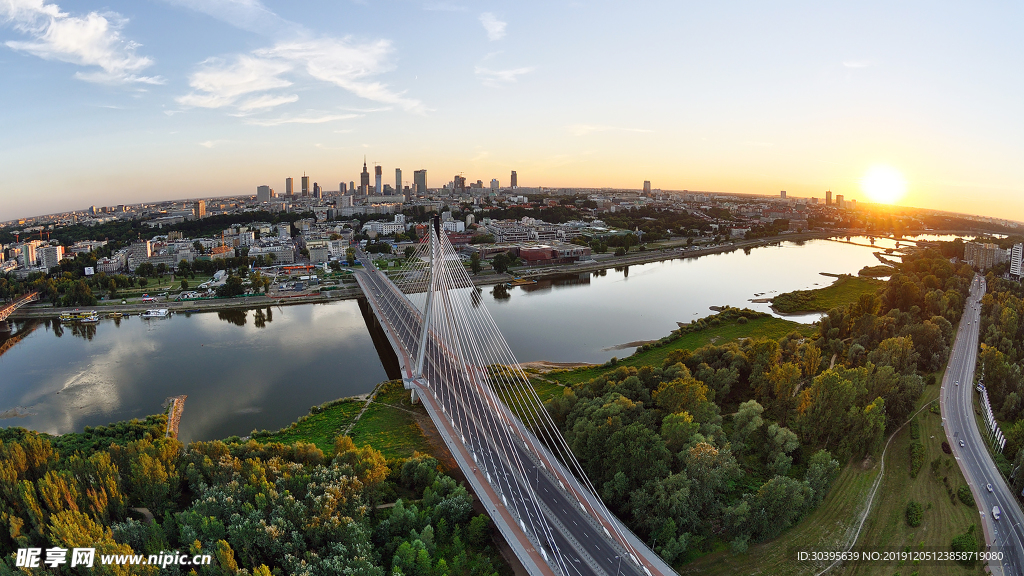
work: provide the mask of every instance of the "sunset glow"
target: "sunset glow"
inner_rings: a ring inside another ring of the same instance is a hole
[[[874,166],[868,170],[861,181],[861,188],[871,201],[881,204],[896,204],[906,193],[907,184],[902,174],[897,170],[888,166]]]

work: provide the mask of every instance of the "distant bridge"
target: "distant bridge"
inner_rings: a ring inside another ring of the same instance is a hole
[[[527,571],[533,576],[670,576],[676,573],[606,508],[525,375],[485,307],[463,264],[435,218],[433,228],[410,259],[396,271],[382,273],[362,250],[355,250],[364,269],[355,276],[397,356],[405,385],[423,404],[472,488]]]
[[[6,320],[14,312],[19,308],[23,306],[39,299],[39,294],[36,290],[19,298],[10,303],[0,308],[0,335],[5,335],[10,333],[10,327]]]

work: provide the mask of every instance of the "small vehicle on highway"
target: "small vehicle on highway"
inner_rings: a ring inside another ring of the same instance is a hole
[[[964,447],[965,444],[963,440],[960,440],[959,443],[960,446],[963,447]]]
[[[1001,513],[999,506],[994,506],[992,509],[992,515],[995,520],[999,520]]]
[[[990,482],[987,485],[986,483],[986,488],[989,493],[993,492],[993,488]]]

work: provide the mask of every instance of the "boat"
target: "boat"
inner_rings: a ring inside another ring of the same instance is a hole
[[[535,284],[537,283],[537,280],[524,278],[515,278],[511,284],[511,286],[519,286]]]
[[[150,309],[145,311],[141,315],[141,317],[146,318],[159,318],[166,317],[170,314],[168,309]]]
[[[69,312],[64,312],[60,314],[59,318],[61,322],[81,322],[94,323],[99,321],[99,317],[97,311],[82,311],[77,309]]]
[[[108,314],[108,317],[111,318],[118,319],[123,317],[123,314],[119,312],[113,312]]]

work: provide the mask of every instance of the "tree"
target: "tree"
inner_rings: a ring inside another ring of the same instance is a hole
[[[136,268],[135,273],[137,276],[144,277],[154,276],[156,270],[152,263],[148,262],[143,262]]]
[[[500,274],[504,274],[508,270],[510,263],[510,259],[506,253],[502,252],[494,256],[491,263],[493,269]]]
[[[764,422],[761,416],[765,409],[755,400],[750,400],[741,404],[733,417],[734,429],[732,439],[733,442],[738,448],[744,446],[749,437],[758,429],[762,426]]]
[[[827,450],[819,450],[813,454],[809,461],[805,475],[805,481],[812,491],[810,506],[815,507],[823,501],[839,471],[839,464]]]
[[[685,377],[677,378],[669,382],[663,382],[653,394],[653,398],[657,406],[671,413],[675,413],[686,410],[692,412],[698,405],[708,401],[708,389],[706,385],[692,377],[687,373]]]
[[[148,279],[145,277],[142,277],[138,278],[138,283],[140,288],[145,288],[148,284]]]
[[[182,291],[188,290],[189,286],[189,284],[187,280],[183,278],[180,283],[180,287]]]
[[[475,252],[471,255],[470,262],[470,267],[473,274],[475,275],[479,274],[482,268],[481,262],[481,258],[479,252]]]
[[[190,263],[186,259],[179,262],[177,269],[177,275],[181,277],[185,277],[194,278],[194,272]]]

